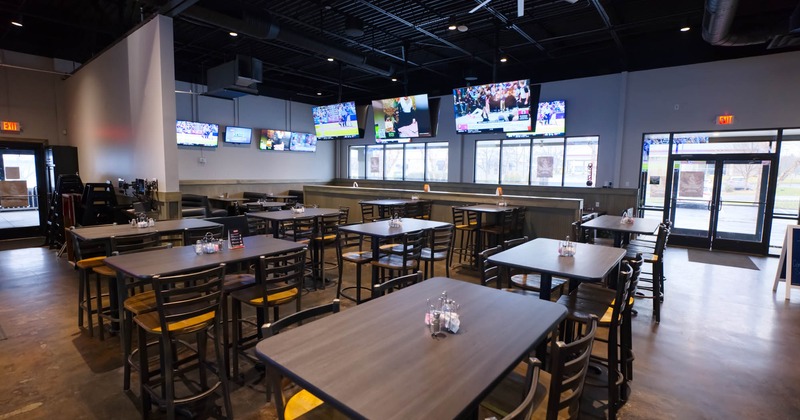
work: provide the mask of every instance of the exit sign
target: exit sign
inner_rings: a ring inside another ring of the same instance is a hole
[[[15,121],[2,121],[1,124],[0,128],[2,131],[11,132],[21,132],[21,126],[19,122]]]
[[[719,125],[730,125],[734,123],[734,116],[732,115],[718,115],[716,119],[716,124]]]

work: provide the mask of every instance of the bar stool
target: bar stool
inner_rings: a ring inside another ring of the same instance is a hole
[[[221,295],[225,267],[222,263],[218,267],[193,273],[171,276],[154,276],[152,280],[157,302],[157,310],[136,316],[134,320],[139,329],[138,364],[140,375],[140,390],[143,416],[147,418],[153,400],[166,408],[168,419],[175,419],[175,406],[189,404],[203,399],[220,390],[224,403],[226,417],[233,418],[226,372],[221,368],[224,364],[217,339],[213,345],[217,369],[209,368],[206,356],[208,331],[213,328],[215,337],[219,337],[219,319]],[[177,397],[175,383],[178,378],[183,378],[189,367],[198,369],[200,390],[187,386],[192,395]],[[147,334],[158,336],[158,342],[148,344],[158,346],[160,367],[158,371],[150,371]],[[218,381],[209,387],[207,377],[207,370],[216,371]],[[196,336],[196,345],[192,346],[179,338],[190,334]]]
[[[82,241],[78,239],[76,235],[72,234],[76,262],[74,268],[78,271],[79,279],[78,306],[78,327],[83,329],[84,323],[84,315],[85,313],[88,321],[88,329],[90,338],[94,336],[94,316],[98,315],[98,323],[102,329],[102,324],[99,315],[103,310],[102,299],[104,295],[100,294],[93,296],[91,284],[89,277],[94,274],[98,291],[100,282],[99,274],[94,272],[94,268],[105,266],[103,260],[111,254],[110,243],[106,240],[88,240]],[[70,230],[74,230],[73,226]]]
[[[343,231],[339,228],[337,231],[336,243],[338,270],[339,278],[337,288],[337,299],[343,297],[353,301],[359,304],[363,302],[361,295],[362,290],[371,291],[371,287],[362,287],[362,267],[372,261],[373,256],[371,251],[365,251],[363,237],[356,234]],[[356,286],[346,287],[342,288],[343,280],[343,276],[344,262],[352,263],[356,265]],[[355,288],[355,297],[345,294]]]
[[[429,246],[423,248],[421,252],[421,260],[424,261],[424,270],[425,278],[435,277],[434,268],[435,261],[445,261],[445,275],[449,278],[449,270],[452,260],[452,251],[453,241],[455,233],[455,229],[453,225],[449,225],[429,230]]]
[[[470,265],[474,265],[474,258],[475,236],[477,229],[477,213],[460,210],[455,206],[451,207],[453,223],[455,228],[459,246],[453,249],[453,253],[458,255],[458,263],[461,264],[465,257]]]

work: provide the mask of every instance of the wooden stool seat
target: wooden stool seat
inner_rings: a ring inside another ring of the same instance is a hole
[[[232,297],[237,300],[242,302],[246,302],[252,305],[263,305],[263,292],[257,287],[249,287],[231,293]],[[296,299],[299,291],[296,287],[291,289],[268,295],[268,305],[270,306],[283,304]]]
[[[168,331],[175,334],[186,334],[191,333],[205,329],[212,325],[216,315],[214,311],[210,311],[191,318],[168,324]],[[162,330],[160,317],[158,311],[152,311],[134,317],[134,322],[142,328],[146,332],[152,334],[160,334]]]
[[[154,291],[150,290],[128,297],[124,302],[124,309],[129,312],[131,312],[134,316],[155,311],[157,308],[156,296]]]
[[[106,256],[97,256],[99,257],[94,257],[82,259],[76,262],[77,268],[82,269],[87,269],[96,267],[103,266]]]
[[[538,292],[541,291],[541,275],[537,273],[525,273],[521,274],[516,274],[511,276],[511,282],[516,286],[522,289]],[[567,283],[567,279],[557,278],[552,278],[551,283],[551,293],[563,287]]]

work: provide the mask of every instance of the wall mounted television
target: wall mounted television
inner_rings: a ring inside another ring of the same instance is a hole
[[[218,124],[186,121],[177,120],[176,124],[177,144],[181,146],[217,147],[218,143],[218,136],[219,128]]]
[[[312,152],[316,152],[316,147],[317,139],[315,135],[310,133],[300,133],[292,132],[290,138],[290,151]]]
[[[533,130],[531,114],[531,104],[538,103],[541,85],[530,86],[528,79],[513,81],[457,88],[453,90],[455,119],[457,133],[462,134],[493,132],[505,132],[528,131]]]
[[[528,132],[522,132],[508,133],[507,138],[514,138],[547,137],[561,136],[565,135],[565,125],[566,127],[565,113],[566,109],[564,100],[555,100],[553,101],[539,102],[538,106],[537,117],[534,131]]]
[[[356,138],[360,137],[355,103],[351,101],[342,103],[316,107],[312,108],[316,137],[318,140],[339,139]]]
[[[431,123],[431,112],[427,94],[411,95],[372,101],[373,113],[375,124],[375,137],[383,139],[402,138],[428,137],[432,136]]]
[[[251,144],[252,130],[251,128],[229,126],[225,128],[224,141],[225,143],[240,144]]]
[[[262,129],[260,134],[259,149],[262,150],[287,151],[290,149],[291,131],[267,129]]]

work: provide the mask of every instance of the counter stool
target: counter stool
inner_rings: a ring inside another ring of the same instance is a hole
[[[456,230],[456,234],[460,233],[458,240],[458,247],[454,247],[453,254],[458,255],[458,262],[460,265],[465,258],[469,265],[475,265],[474,259],[475,235],[477,231],[477,213],[460,210],[455,206],[451,207],[453,223]]]
[[[93,269],[104,266],[103,260],[112,253],[108,240],[91,240],[81,241],[73,233],[73,247],[75,255],[75,268],[78,272],[79,279],[78,302],[78,328],[84,328],[84,313],[87,317],[89,336],[94,337],[94,315],[98,316],[98,324],[102,327],[102,323],[99,316],[103,309],[102,299],[104,295],[99,293],[92,295],[90,276],[94,275],[98,291],[100,282],[99,275]]]
[[[219,267],[193,273],[171,276],[154,276],[152,280],[157,302],[157,311],[139,315],[133,318],[139,329],[138,364],[140,375],[140,388],[143,417],[148,417],[153,399],[159,406],[165,407],[168,419],[175,419],[175,406],[193,403],[219,391],[223,399],[226,417],[233,418],[226,372],[218,340],[213,340],[216,369],[210,367],[206,359],[208,330],[213,329],[215,337],[219,337],[219,323],[220,303],[225,267],[222,263]],[[177,396],[175,384],[177,380],[186,380],[185,373],[196,368],[199,374],[199,391],[194,385],[186,388],[191,395]],[[147,334],[156,336],[159,340],[149,346],[158,346],[159,369],[150,371],[149,362]],[[207,375],[208,370],[216,371],[218,380],[209,387]],[[193,345],[179,338],[190,334],[196,336],[196,344]]]
[[[364,249],[364,245],[363,236],[343,231],[339,228],[337,231],[336,243],[338,270],[339,279],[337,286],[337,299],[343,297],[353,301],[359,304],[363,302],[361,294],[363,290],[371,291],[371,287],[362,287],[362,267],[372,261],[372,252]],[[352,263],[356,265],[356,286],[342,287],[343,281],[343,276],[344,262]],[[346,293],[355,288],[355,296],[350,296]]]

